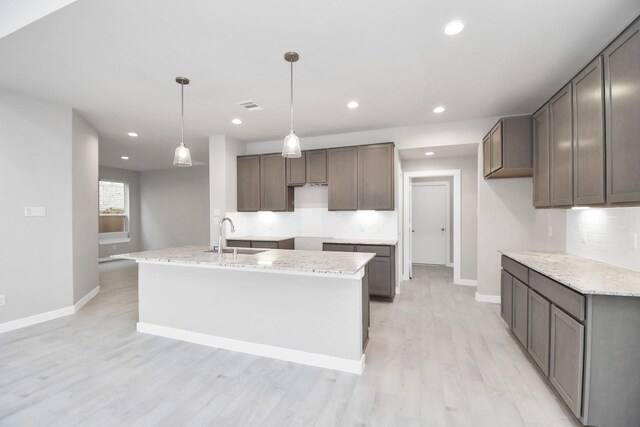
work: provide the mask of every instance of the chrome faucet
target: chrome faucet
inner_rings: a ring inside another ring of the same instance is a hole
[[[219,222],[219,229],[218,250],[218,254],[220,258],[221,259],[222,259],[223,249],[223,226],[225,221],[229,222],[231,228],[231,232],[235,232],[235,228],[233,222],[230,218],[226,217],[223,217]]]

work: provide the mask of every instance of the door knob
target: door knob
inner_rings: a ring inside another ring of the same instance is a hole
[[[445,228],[441,228],[441,231],[445,231]]]
[[[415,229],[410,230],[413,232],[415,232]]]

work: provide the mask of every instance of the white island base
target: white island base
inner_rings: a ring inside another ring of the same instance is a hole
[[[354,274],[335,274],[272,270],[231,268],[209,264],[186,264],[139,260],[139,322],[136,329],[141,332],[234,351],[352,373],[362,374],[365,362],[363,348],[368,335],[368,286],[364,266]]]

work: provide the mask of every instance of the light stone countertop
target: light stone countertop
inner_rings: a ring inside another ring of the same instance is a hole
[[[368,238],[325,238],[327,239],[321,238],[324,243],[346,244],[365,245],[385,245],[394,246],[397,244],[397,240],[374,239]]]
[[[504,255],[558,282],[583,294],[622,296],[640,297],[640,272],[635,271],[582,257],[564,253],[551,253],[527,251],[503,251]]]
[[[229,240],[252,241],[261,241],[274,242],[278,242],[286,240],[294,239],[294,236],[254,236],[251,235],[247,236],[227,236],[226,239]]]
[[[220,268],[239,269],[275,270],[319,274],[354,275],[374,257],[375,253],[355,253],[289,250],[268,250],[255,254],[239,254],[234,258],[233,254],[223,254],[223,262],[221,266],[218,254],[213,252],[207,252],[212,247],[204,246],[185,246],[179,247],[117,255],[111,256],[114,258],[135,260],[139,262],[157,262],[183,264],[196,264]]]

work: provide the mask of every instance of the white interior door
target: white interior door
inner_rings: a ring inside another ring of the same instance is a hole
[[[412,263],[446,265],[447,238],[447,206],[448,200],[447,187],[444,183],[435,185],[413,185],[411,191],[412,195],[411,220],[412,231],[411,235],[412,253]]]

